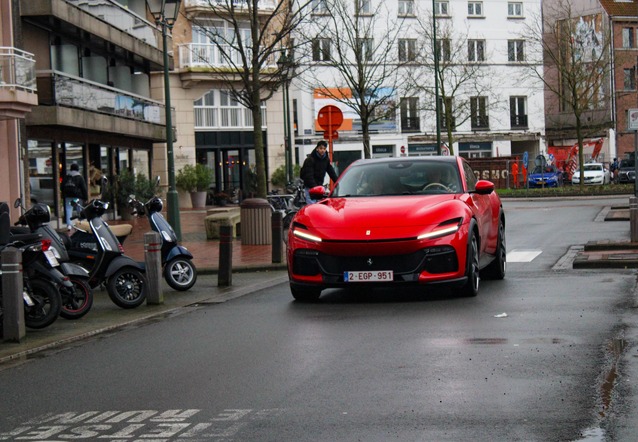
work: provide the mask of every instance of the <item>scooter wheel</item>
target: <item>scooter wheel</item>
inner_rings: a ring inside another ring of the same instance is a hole
[[[62,317],[69,320],[82,318],[91,309],[93,302],[93,293],[86,278],[71,277],[70,281],[73,285],[73,289],[69,289],[65,291],[60,290],[62,299],[62,309],[60,315]]]
[[[197,277],[197,272],[196,268],[190,259],[188,259],[181,257],[177,257],[167,262],[164,268],[164,277],[169,286],[178,291],[185,291],[191,288],[195,284]]]
[[[144,276],[140,270],[132,267],[123,267],[110,276],[106,286],[108,294],[112,301],[118,306],[125,309],[129,309],[137,307],[143,303],[146,297],[147,284]]]
[[[53,324],[61,312],[61,300],[60,295],[56,287],[48,281],[37,279],[29,279],[27,289],[30,297],[34,304],[32,307],[25,304],[24,309],[25,326],[34,329],[41,329]]]

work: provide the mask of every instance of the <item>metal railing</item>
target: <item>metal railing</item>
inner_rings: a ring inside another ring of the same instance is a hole
[[[13,47],[0,47],[0,88],[14,89],[18,89],[26,91],[36,92],[37,88],[35,72],[35,62],[34,55]]]
[[[524,128],[528,127],[528,116],[526,115],[511,115],[510,117],[511,123],[511,127],[514,128]]]
[[[191,68],[195,67],[200,68],[234,68],[243,66],[240,51],[234,49],[229,45],[221,45],[206,43],[186,43],[178,46],[179,64],[179,68]],[[265,68],[270,70],[277,69],[276,56],[279,54],[273,54],[269,59]]]
[[[38,71],[39,101],[41,105],[56,105],[77,108],[157,124],[166,125],[165,107],[163,103],[156,101],[92,81],[57,71]]]
[[[154,25],[141,16],[113,0],[65,0],[70,3],[94,16],[98,17],[113,26],[157,48],[161,48],[161,34]]]

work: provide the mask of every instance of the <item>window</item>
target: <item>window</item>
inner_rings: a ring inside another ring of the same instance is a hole
[[[636,88],[636,73],[635,66],[631,68],[623,69],[623,84],[624,90],[635,90]]]
[[[398,15],[401,16],[407,15],[411,16],[414,15],[414,0],[399,0],[398,5]]]
[[[373,40],[370,38],[357,38],[358,52],[358,58],[362,61],[372,61],[373,55]]]
[[[622,31],[622,47],[625,48],[632,48],[635,46],[634,41],[634,28],[623,28]]]
[[[471,122],[471,126],[472,130],[482,130],[489,129],[489,122],[487,112],[487,97],[482,96],[470,97]]]
[[[483,14],[482,2],[478,1],[469,1],[468,4],[468,16],[482,16]]]
[[[417,39],[399,39],[399,61],[405,62],[414,61],[416,60],[416,47]]]
[[[371,8],[370,6],[371,0],[355,0],[355,10],[357,15],[366,14],[370,14],[371,12]]]
[[[195,128],[251,128],[253,125],[253,119],[251,111],[232,98],[232,96],[229,91],[221,90],[210,90],[200,98],[194,101]],[[262,127],[266,127],[266,106],[264,101],[261,105]]]
[[[524,52],[524,40],[508,40],[508,61],[512,62],[521,61],[525,61]]]
[[[327,0],[312,0],[312,12],[316,14],[326,14],[328,13],[328,9]]]
[[[449,16],[449,2],[447,1],[435,1],[434,5],[435,9],[435,16]]]
[[[330,48],[331,50],[331,40],[327,38],[317,38],[312,41],[312,51],[313,61],[330,61],[331,59]]]
[[[520,96],[510,96],[510,119],[512,128],[528,128],[528,118],[526,110],[526,97]]]
[[[521,2],[508,2],[508,17],[522,17],[523,15],[523,3]]]
[[[485,40],[468,40],[468,61],[473,62],[481,62],[485,61]]]
[[[400,102],[401,128],[402,132],[418,132],[419,130],[418,101],[418,97],[403,97]]]
[[[437,51],[439,57],[438,59],[442,61],[450,61],[451,51],[450,47],[451,47],[450,39],[442,38],[436,41],[436,45]]]

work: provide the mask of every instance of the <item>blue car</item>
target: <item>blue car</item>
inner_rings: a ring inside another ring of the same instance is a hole
[[[563,183],[563,177],[562,172],[557,169],[555,165],[547,165],[545,166],[536,166],[530,174],[528,174],[528,187],[531,188],[554,187],[560,187]]]

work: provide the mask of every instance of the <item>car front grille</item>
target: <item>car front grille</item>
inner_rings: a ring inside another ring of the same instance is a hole
[[[322,273],[325,279],[334,282],[343,282],[343,271],[361,271],[392,270],[395,276],[395,281],[414,281],[418,279],[418,275],[423,271],[433,274],[453,272],[458,269],[458,260],[455,250],[450,246],[441,246],[422,249],[416,252],[408,254],[387,256],[342,256],[330,255],[308,249],[302,249],[295,251],[293,262],[293,274],[310,276]]]

